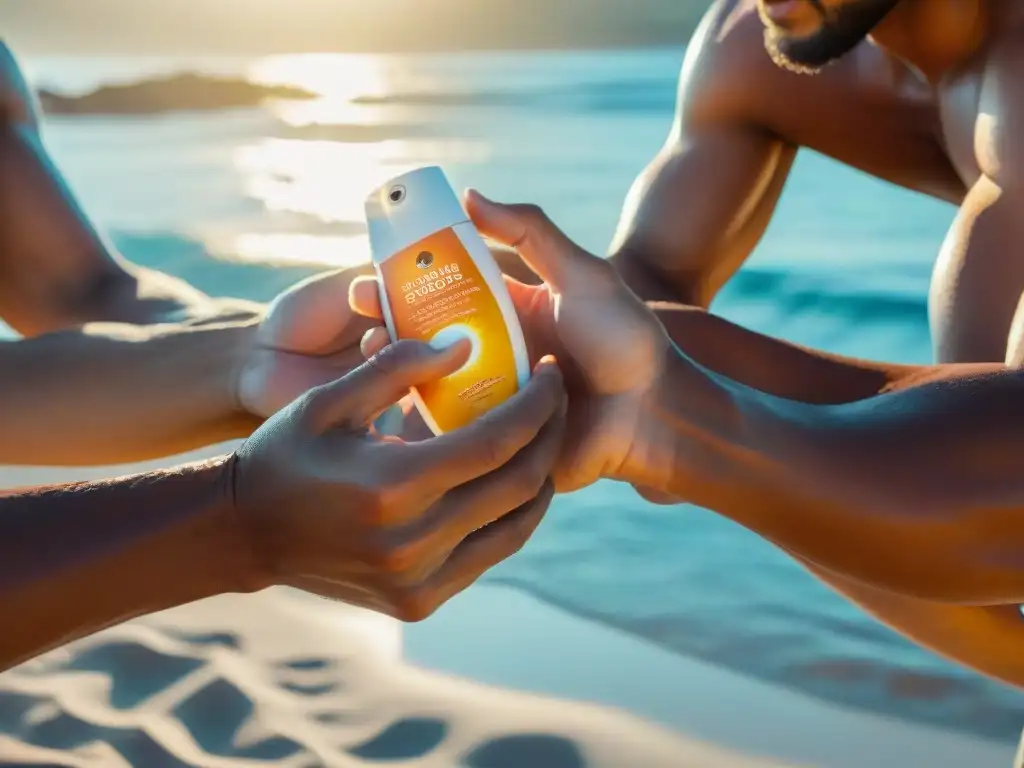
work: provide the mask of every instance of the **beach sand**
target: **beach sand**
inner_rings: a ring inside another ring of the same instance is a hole
[[[1009,767],[1013,746],[969,739],[850,712],[679,657],[615,631],[566,615],[513,590],[477,585],[424,623],[406,627],[380,616],[285,589],[271,589],[257,595],[219,597],[139,619],[63,647],[0,676],[0,765],[176,767],[183,766],[406,766],[420,768],[745,768],[806,765],[826,768]],[[130,467],[78,469],[0,468],[0,488],[107,476],[169,463],[165,461]]]

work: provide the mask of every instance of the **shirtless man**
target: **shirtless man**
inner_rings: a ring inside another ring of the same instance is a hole
[[[1024,154],[1017,129],[1024,119],[1024,98],[1015,85],[1024,70],[1024,4],[1005,0],[717,0],[689,45],[682,72],[677,113],[668,141],[633,186],[613,248],[613,258],[631,286],[645,298],[678,301],[705,308],[755,247],[771,218],[797,151],[804,146],[892,183],[955,203],[961,209],[937,260],[929,301],[935,353],[939,362],[1004,361],[1009,330],[1024,286],[1024,260],[1012,256],[1024,228]]]
[[[1024,364],[1024,310],[1019,312],[1024,286],[1024,144],[1024,4],[1016,0],[716,0],[688,47],[681,75],[677,113],[667,142],[634,184],[610,256],[627,283],[644,299],[680,302],[693,308],[661,313],[674,340],[700,363],[762,391],[811,404],[860,402],[865,415],[885,401],[868,399],[881,392],[912,392],[937,369],[908,368],[840,358],[764,339],[704,312],[758,243],[769,223],[798,149],[805,146],[889,182],[958,204],[959,211],[937,258],[928,302],[936,362]],[[912,599],[907,593],[945,600],[927,589],[876,589],[880,582],[864,572],[848,579],[849,571],[797,547],[756,524],[754,528],[793,553],[816,575],[904,634],[944,655],[1013,684],[1024,687],[1024,623],[1016,607],[1024,592],[1003,594],[1001,601],[960,594],[953,602],[1001,604],[973,607]],[[895,448],[879,451],[910,479],[917,464]],[[924,487],[939,482],[947,463],[937,459],[932,471],[917,476]],[[865,494],[873,496],[885,473],[859,479]],[[905,540],[888,557],[905,560],[917,545]],[[881,570],[886,556],[871,548],[859,554]],[[806,481],[807,461],[795,461],[793,483]],[[1024,531],[1000,529],[1020,542]],[[997,474],[998,454],[986,457]],[[893,439],[912,443],[913,431]]]
[[[886,623],[940,654],[1017,686],[1024,686],[1024,623],[1016,605],[1024,600],[1024,487],[1018,461],[1024,446],[1024,378],[1011,368],[1024,360],[1024,343],[1011,329],[1024,286],[1024,262],[1013,253],[1024,240],[1024,145],[1017,129],[1024,116],[1024,4],[1016,0],[718,0],[707,14],[686,54],[676,121],[665,146],[637,181],[625,209],[610,259],[627,285],[654,306],[662,326],[683,354],[660,361],[659,332],[627,301],[614,312],[623,287],[598,260],[583,255],[536,208],[495,208],[473,196],[469,206],[481,230],[504,243],[516,243],[549,286],[514,291],[535,348],[575,359],[584,371],[567,369],[572,443],[561,474],[562,488],[583,486],[599,475],[629,480],[655,501],[688,499],[749,527],[784,549],[820,578]],[[881,178],[955,202],[962,207],[938,261],[931,300],[937,366],[902,366],[832,356],[758,335],[704,311],[762,236],[798,147],[812,147]],[[358,308],[374,315],[374,292],[357,284],[352,295]],[[552,313],[551,292],[562,294],[559,321],[530,319]]]

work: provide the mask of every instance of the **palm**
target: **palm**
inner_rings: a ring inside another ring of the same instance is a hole
[[[518,214],[527,220],[528,233],[502,232],[499,224],[474,205],[481,227],[494,237],[516,243],[522,256],[548,281],[538,287],[507,280],[533,358],[554,353],[563,369],[569,394],[569,428],[567,442],[556,480],[560,490],[572,490],[589,484],[601,477],[619,477],[633,443],[646,398],[659,377],[668,340],[656,317],[621,281],[609,263],[578,248],[533,208]]]
[[[500,206],[472,194],[467,201],[471,216],[481,232],[502,244],[513,247],[545,282],[536,287],[505,277],[534,363],[543,355],[554,354],[564,375],[569,405],[566,441],[555,479],[559,491],[579,489],[603,477],[633,480],[630,460],[638,429],[644,429],[644,408],[661,374],[669,339],[655,315],[626,287],[608,262],[586,252],[570,241],[536,208],[517,206]],[[370,317],[381,317],[375,281],[360,282],[351,296],[356,310]],[[371,347],[387,344],[386,332],[380,331]],[[407,421],[406,428],[415,435],[415,419]]]
[[[660,351],[660,334],[648,321],[649,311],[637,300],[614,289],[603,293],[563,294],[546,285],[530,286],[508,279],[507,283],[520,319],[532,358],[536,359],[545,354],[554,354],[568,364],[591,395],[620,395],[646,389],[654,377],[655,347]]]
[[[257,332],[255,344],[239,377],[239,399],[249,412],[268,417],[309,389],[340,378],[363,362],[358,340],[373,324],[352,312],[347,301],[349,286],[355,276],[351,270],[315,276],[298,284],[279,296],[271,305]]]

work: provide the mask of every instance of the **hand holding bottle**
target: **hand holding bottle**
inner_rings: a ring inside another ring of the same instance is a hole
[[[439,379],[464,365],[468,349],[464,343],[439,352],[422,343],[407,341],[388,346],[342,379],[312,390],[269,419],[237,452],[232,479],[234,502],[258,565],[254,588],[285,584],[412,621],[422,619],[484,572],[520,549],[542,519],[554,492],[549,478],[563,438],[565,397],[559,368],[551,361],[540,361],[530,382],[515,396],[461,430],[415,443],[376,436],[368,427],[373,418],[415,386]]]
[[[672,464],[667,457],[657,457],[657,414],[652,411],[670,341],[656,317],[621,281],[611,264],[574,244],[536,206],[499,205],[472,191],[465,200],[472,220],[481,233],[499,243],[515,248],[526,262],[545,282],[532,287],[506,278],[532,357],[554,353],[564,372],[569,400],[566,442],[554,477],[559,491],[576,490],[604,477],[626,480],[640,486],[657,486],[656,475]],[[376,284],[371,277],[354,281],[350,295],[353,308],[363,315],[381,317]],[[370,334],[363,351],[372,351],[388,339],[381,330]]]

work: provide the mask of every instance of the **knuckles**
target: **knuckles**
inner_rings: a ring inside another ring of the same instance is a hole
[[[440,606],[440,602],[428,589],[421,587],[412,587],[399,591],[394,597],[392,603],[394,617],[406,623],[419,623],[433,615]]]
[[[428,352],[428,348],[417,342],[410,340],[401,340],[387,345],[367,359],[366,363],[387,378],[396,375],[405,367],[418,361]]]
[[[407,540],[393,534],[384,534],[376,537],[372,537],[363,558],[368,565],[385,577],[387,581],[401,583],[408,580],[408,576],[418,570],[417,566],[422,558],[419,542]]]
[[[508,432],[504,432],[485,442],[480,448],[480,454],[486,466],[501,466],[515,456],[521,446],[521,442]]]
[[[403,471],[396,463],[377,461],[372,474],[368,471],[362,482],[351,491],[361,497],[362,517],[365,524],[372,527],[390,527],[407,512],[408,508],[416,503],[407,490]]]
[[[533,203],[522,203],[515,206],[516,213],[531,225],[537,227],[543,226],[550,220],[541,206]]]

